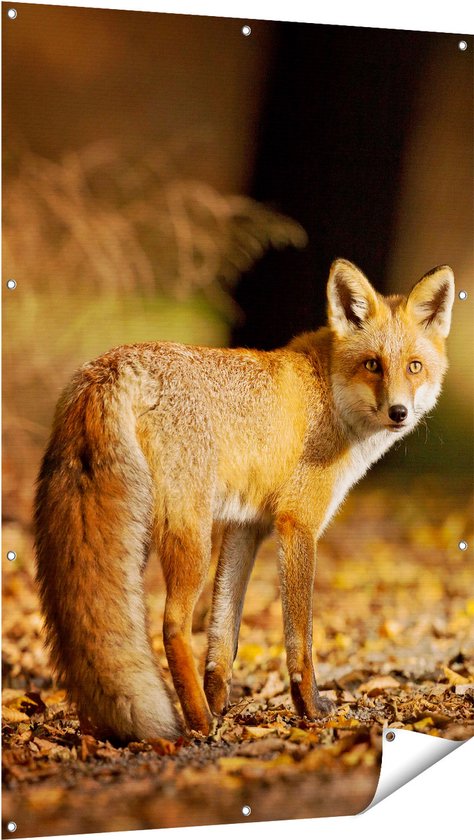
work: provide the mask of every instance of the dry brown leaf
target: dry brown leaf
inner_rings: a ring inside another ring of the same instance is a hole
[[[279,695],[284,691],[285,684],[277,671],[271,671],[265,684],[261,691],[259,692],[260,696],[266,699],[269,699]]]
[[[175,742],[160,738],[155,738],[153,739],[148,739],[147,743],[151,745],[153,751],[159,755],[172,755],[176,753],[184,743],[184,739],[179,739]]]
[[[148,752],[152,750],[151,744],[144,742],[130,742],[127,746],[128,750],[134,754],[144,752]]]
[[[9,706],[20,697],[24,695],[24,691],[16,689],[6,688],[2,690],[2,706]]]
[[[18,723],[22,721],[29,721],[29,717],[23,712],[16,710],[18,709],[8,707],[6,706],[2,706],[2,719],[7,722],[12,723]]]
[[[282,752],[285,748],[285,741],[277,737],[268,737],[253,741],[246,742],[237,748],[237,755],[241,756],[258,757],[273,752]]]
[[[103,746],[99,747],[96,752],[96,756],[100,757],[100,758],[116,760],[120,756],[120,752],[108,743]]]
[[[97,752],[101,745],[92,735],[88,735],[81,736],[80,752],[79,754],[82,761],[86,761],[89,756],[95,756]]]
[[[388,675],[387,676],[379,675],[369,680],[365,683],[361,684],[358,689],[359,692],[366,694],[370,697],[375,696],[387,690],[394,688],[400,688],[400,683],[394,678]]]
[[[255,740],[267,737],[276,733],[277,729],[274,727],[258,726],[243,726],[243,740]]]
[[[35,737],[32,742],[41,752],[46,753],[51,751],[56,745],[52,742],[46,739]]]
[[[463,696],[464,695],[474,696],[474,683],[470,682],[470,683],[455,686],[455,694]]]

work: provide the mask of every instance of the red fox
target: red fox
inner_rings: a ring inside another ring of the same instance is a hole
[[[301,335],[279,350],[217,349],[158,342],[121,346],[80,368],[58,402],[51,438],[39,473],[35,516],[38,583],[53,662],[84,722],[121,739],[176,738],[184,729],[153,655],[148,636],[142,576],[152,541],[161,560],[166,586],[163,645],[188,729],[208,734],[214,717],[226,710],[245,592],[258,546],[273,527],[280,541],[279,567],[288,668],[293,702],[299,715],[313,719],[330,713],[332,704],[318,693],[312,661],[312,599],[317,541],[349,489],[396,440],[408,433],[436,402],[447,367],[445,348],[454,296],[454,274],[448,266],[435,267],[418,282],[407,297],[379,295],[356,265],[338,258],[331,267],[328,283],[328,326]],[[223,523],[224,531],[214,587],[204,685],[201,681],[191,651],[192,612],[209,571],[212,523]]]

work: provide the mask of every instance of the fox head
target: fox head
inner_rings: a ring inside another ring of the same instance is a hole
[[[445,349],[445,340],[449,333],[454,295],[454,277],[450,266],[440,266],[427,273],[413,288],[406,298],[400,295],[385,297],[376,292],[362,272],[349,261],[337,259],[331,267],[327,290],[328,300],[328,319],[333,338],[332,346],[331,377],[335,402],[345,421],[360,435],[385,429],[390,433],[400,434],[411,430],[422,416],[435,405],[448,364]]]

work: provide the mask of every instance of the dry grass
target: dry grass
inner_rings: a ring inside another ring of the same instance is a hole
[[[101,143],[66,154],[58,163],[27,152],[17,163],[15,175],[7,180],[5,187],[5,259],[9,272],[27,278],[30,289],[57,294],[59,286],[65,295],[78,283],[85,289],[122,295],[132,292],[150,293],[161,292],[178,299],[199,291],[219,307],[223,305],[225,291],[270,247],[305,246],[307,237],[299,224],[245,196],[223,196],[207,184],[180,176],[171,155],[156,147],[140,158],[127,158],[111,144]]]

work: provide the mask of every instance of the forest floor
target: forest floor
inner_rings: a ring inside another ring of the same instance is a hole
[[[320,543],[315,589],[314,652],[319,688],[338,704],[335,715],[313,722],[298,717],[292,707],[285,661],[275,539],[267,540],[259,553],[246,600],[229,710],[210,737],[133,743],[121,748],[81,733],[75,711],[66,704],[63,690],[54,683],[41,639],[41,618],[33,581],[32,534],[13,522],[4,528],[4,556],[11,547],[18,553],[15,562],[4,560],[3,583],[4,668],[3,673],[3,814],[5,823],[14,820],[20,837],[334,815],[359,813],[371,802],[378,782],[383,727],[403,728],[461,741],[474,735],[474,572],[471,549],[459,550],[460,539],[473,546],[472,501],[458,486],[453,492],[425,479],[405,493],[365,485],[353,493]],[[151,642],[165,674],[169,678],[161,637],[164,591],[158,561],[152,556],[147,573]],[[202,668],[212,588],[210,580],[195,610],[194,650]],[[253,809],[249,818],[241,813],[245,804]]]

